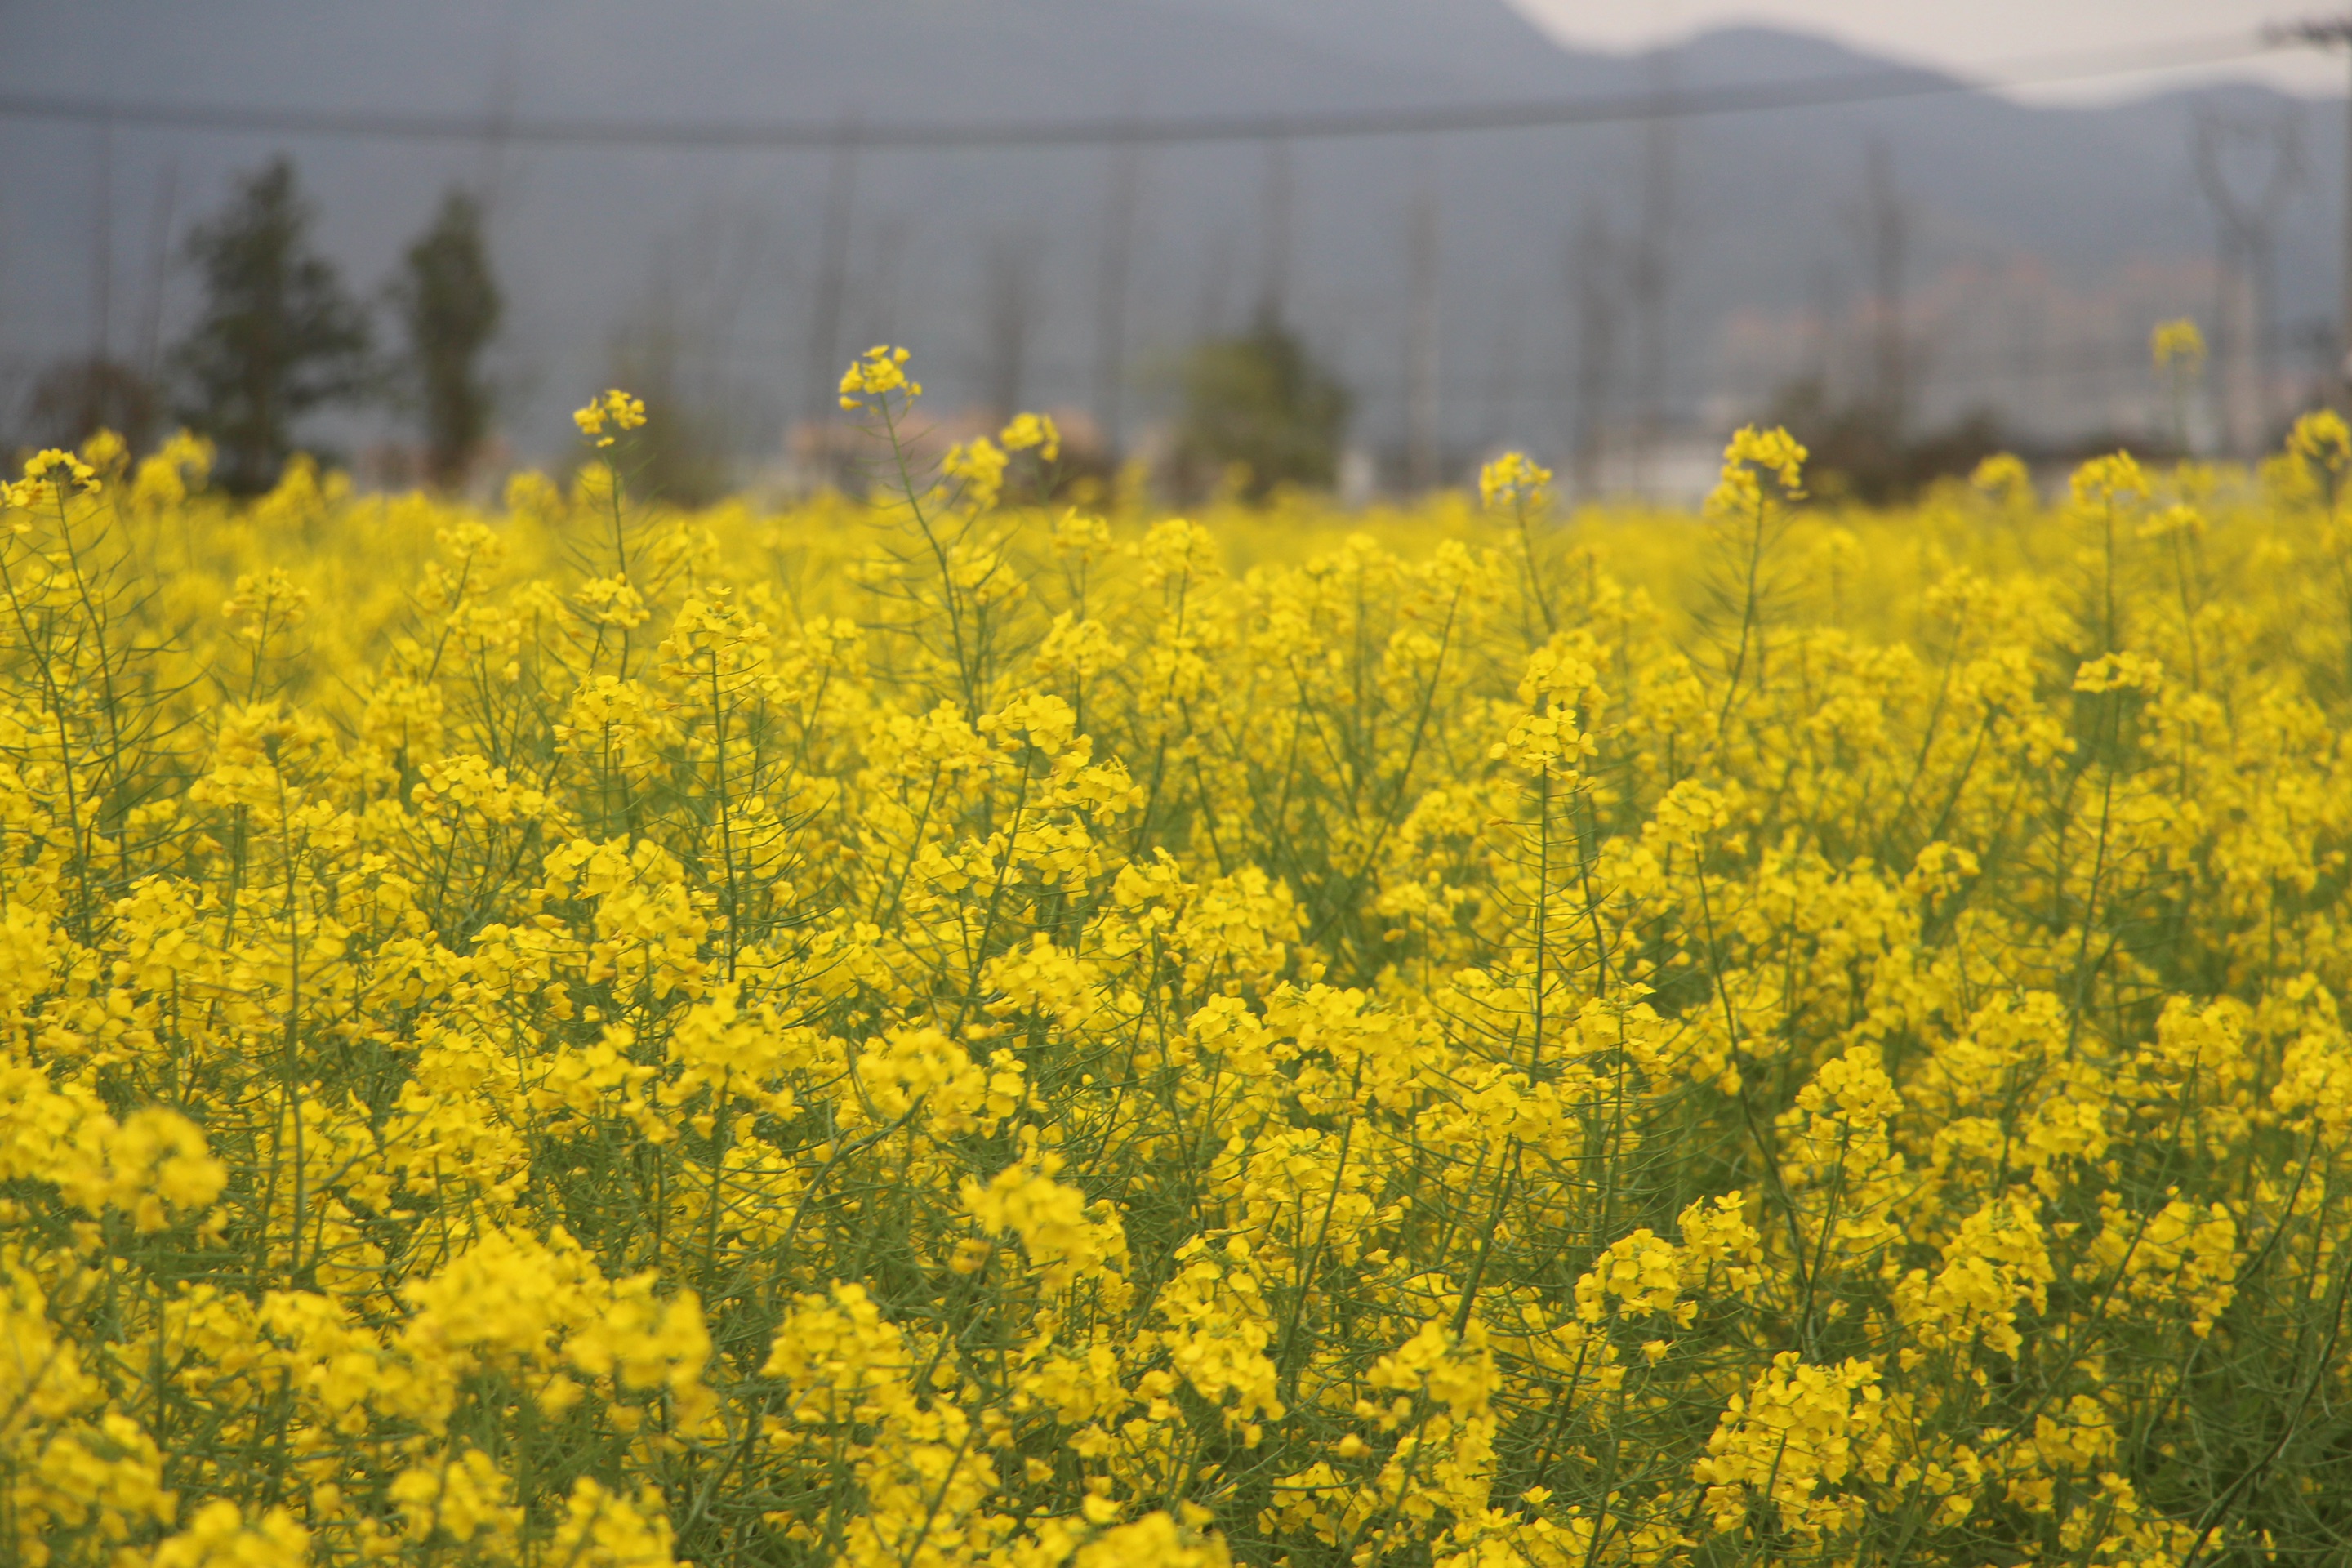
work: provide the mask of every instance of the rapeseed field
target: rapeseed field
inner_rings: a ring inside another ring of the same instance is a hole
[[[1564,514],[1524,458],[1492,464],[1480,493],[1349,517],[1308,498],[1159,517],[1133,498],[1045,505],[1059,437],[1034,416],[922,472],[902,459],[923,413],[905,355],[877,350],[843,384],[873,438],[870,497],[676,513],[633,499],[630,454],[653,410],[617,392],[583,408],[578,472],[515,481],[500,509],[364,494],[304,463],[251,503],[208,489],[202,443],[37,457],[0,513],[0,1542],[10,1563],[187,1568],[410,1564],[1578,1568],[1621,1564],[2340,1564],[2352,1539],[2352,1053],[2351,837],[2352,436],[2321,413],[2259,472],[2093,460],[2047,500],[2006,459],[1895,515],[1817,507],[1788,437],[1741,432],[1704,516]]]

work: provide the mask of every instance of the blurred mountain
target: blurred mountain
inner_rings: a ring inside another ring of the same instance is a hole
[[[513,314],[499,358],[511,437],[524,453],[561,450],[563,411],[625,366],[750,455],[774,449],[825,362],[880,337],[911,343],[942,406],[1008,395],[1031,405],[1099,405],[1114,368],[1132,422],[1165,406],[1182,347],[1276,307],[1357,390],[1359,438],[1401,444],[1412,376],[1416,221],[1433,291],[1437,412],[1449,451],[1512,440],[1556,453],[1600,425],[1712,426],[1756,410],[1801,374],[1867,389],[1876,350],[1869,233],[1895,215],[1905,287],[1904,374],[1921,419],[1979,405],[2056,434],[2145,416],[2147,329],[2165,314],[2217,315],[2216,230],[2190,153],[2198,116],[2297,128],[2300,174],[2276,219],[2274,317],[2283,378],[2319,361],[2297,346],[2330,316],[2342,152],[2331,105],[2232,86],[2165,93],[2111,108],[2043,108],[1976,93],[1634,123],[1437,136],[1116,148],[730,151],[213,133],[0,118],[0,396],[16,402],[45,366],[92,355],[144,363],[190,314],[192,279],[157,247],[220,202],[229,174],[285,148],[323,211],[322,240],[358,286],[377,289],[449,183],[482,192]],[[6,8],[0,91],[115,101],[630,121],[884,122],[1289,112],[1654,92],[1896,70],[1822,38],[1752,27],[1715,31],[1638,58],[1561,48],[1500,0],[457,0],[352,7],[298,0],[17,0]],[[1870,204],[1864,170],[1877,148],[1895,199]],[[2263,134],[2251,132],[2239,183],[2258,183]]]

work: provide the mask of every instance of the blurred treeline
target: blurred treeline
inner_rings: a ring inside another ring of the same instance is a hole
[[[29,445],[71,447],[103,426],[143,451],[180,426],[209,438],[219,451],[219,481],[236,494],[268,489],[298,447],[344,461],[316,416],[366,408],[396,415],[413,438],[370,453],[373,482],[452,491],[494,481],[508,455],[492,449],[503,390],[485,364],[507,311],[477,196],[461,186],[446,190],[431,221],[372,292],[354,288],[316,245],[317,207],[283,154],[241,175],[223,206],[191,229],[179,258],[202,287],[202,304],[188,331],[146,370],[102,353],[62,362],[40,377],[28,405]],[[1355,396],[1285,316],[1278,293],[1269,292],[1244,331],[1202,339],[1154,373],[1173,395],[1174,418],[1155,442],[1122,445],[1116,416],[1078,420],[1068,471],[1074,485],[1104,490],[1122,469],[1178,502],[1220,496],[1257,502],[1283,490],[1341,488]],[[1892,370],[1858,396],[1833,403],[1817,379],[1791,382],[1758,415],[1790,429],[1811,447],[1820,492],[1872,505],[1892,504],[2012,443],[1989,411],[1925,431],[1908,417],[1900,374]],[[611,374],[662,411],[643,446],[642,485],[656,496],[690,504],[710,501],[740,482],[717,412],[677,392],[659,335],[636,332],[614,341]],[[855,477],[821,425],[781,433],[802,489],[852,484]],[[1403,477],[1408,488],[1425,488],[1441,479],[1433,464]],[[998,420],[1015,411],[1001,397],[979,414]]]

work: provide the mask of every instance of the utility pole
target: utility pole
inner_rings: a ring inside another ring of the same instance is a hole
[[[513,120],[519,87],[513,9],[509,6],[504,15],[499,66],[491,86],[486,125],[479,146],[478,200],[486,226],[497,220],[505,186]]]
[[[111,311],[114,263],[113,229],[113,136],[111,121],[101,121],[97,150],[98,171],[91,259],[92,310],[90,358],[93,377],[111,357]]]
[[[2338,377],[2352,383],[2352,89],[2347,89],[2347,137],[2340,313],[2338,327]],[[2352,15],[2332,18],[2317,18],[2270,30],[2272,41],[2295,42],[2320,48],[2347,48],[2347,58],[2352,58]]]
[[[1406,357],[1406,445],[1408,489],[1417,495],[1436,487],[1441,463],[1439,364],[1439,231],[1436,195],[1433,185],[1425,182],[1411,207],[1408,243],[1408,308]]]
[[[161,368],[162,323],[173,234],[176,192],[176,162],[166,162],[160,177],[149,224],[149,249],[144,293],[132,368],[151,387],[157,382]]]
[[[1805,352],[1804,379],[1811,383],[1823,407],[1832,405],[1832,379],[1835,369],[1838,331],[1842,310],[1836,274],[1829,261],[1816,259],[1809,275],[1809,331]]]
[[[1008,419],[1020,411],[1024,394],[1030,346],[1035,317],[1034,275],[1039,258],[1036,246],[1029,236],[1001,233],[988,247],[983,263],[982,313],[986,336],[983,391],[992,419]]]
[[[1517,300],[1507,293],[1500,300],[1496,333],[1486,363],[1487,373],[1482,424],[1482,444],[1493,450],[1516,436],[1511,424],[1517,414],[1512,405],[1519,395],[1519,354],[1527,332]]]
[[[1908,402],[1904,277],[1910,216],[1896,190],[1890,156],[1884,142],[1874,141],[1868,147],[1864,203],[1858,216],[1872,280],[1874,395],[1891,438],[1902,438]]]
[[[902,215],[887,214],[876,220],[869,231],[871,260],[860,269],[855,287],[848,290],[849,303],[845,305],[845,319],[858,322],[852,349],[858,343],[894,343],[898,342],[898,315],[903,258],[909,247],[910,222]]]
[[[1284,325],[1290,269],[1294,195],[1288,139],[1274,138],[1266,142],[1261,219],[1261,251],[1256,326],[1272,332]]]
[[[2234,366],[2231,398],[2232,443],[2242,456],[2252,457],[2270,437],[2271,401],[2269,381],[2276,225],[2282,205],[2299,171],[2299,148],[2292,118],[2235,119],[2202,112],[2195,124],[2192,143],[2196,174],[2216,217],[2220,244],[2221,300],[2217,325],[2223,327],[2222,360]],[[2267,159],[2258,182],[2241,184],[2248,166],[2231,162],[2231,147],[2250,146]]]
[[[846,289],[859,141],[855,116],[845,116],[829,151],[827,185],[819,238],[820,261],[810,325],[805,416],[811,426],[821,426],[834,418],[843,360],[840,346],[840,330]]]
[[[1130,140],[1118,143],[1112,152],[1097,284],[1094,399],[1107,457],[1116,465],[1124,452],[1125,353],[1129,285],[1132,264],[1141,155],[1139,142]]]
[[[1569,273],[1576,316],[1575,411],[1571,440],[1573,487],[1580,500],[1590,500],[1601,489],[1604,452],[1614,411],[1612,399],[1616,369],[1617,327],[1622,302],[1617,284],[1619,251],[1606,216],[1598,206],[1587,205],[1571,242]]]
[[[1654,481],[1654,462],[1664,423],[1664,401],[1667,385],[1668,312],[1675,209],[1675,120],[1673,61],[1662,51],[1653,56],[1649,114],[1643,129],[1641,194],[1638,224],[1629,264],[1628,289],[1634,320],[1635,376],[1632,482],[1635,489],[1647,494]]]

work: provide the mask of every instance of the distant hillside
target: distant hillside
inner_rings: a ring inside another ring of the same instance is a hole
[[[96,341],[94,257],[112,255],[105,333],[118,356],[169,337],[190,306],[189,279],[172,271],[153,329],[152,239],[167,197],[174,231],[219,202],[228,174],[286,146],[326,213],[326,241],[357,284],[374,289],[447,182],[489,191],[499,263],[516,306],[502,353],[512,437],[525,452],[556,446],[563,410],[620,362],[656,370],[747,454],[768,450],[808,394],[819,341],[911,342],[944,406],[1010,383],[1028,403],[1085,405],[1100,390],[1110,195],[1135,182],[1121,373],[1128,408],[1148,418],[1183,342],[1243,322],[1268,289],[1360,393],[1359,437],[1391,444],[1402,429],[1410,228],[1418,202],[1437,215],[1443,416],[1453,449],[1511,439],[1558,451],[1585,412],[1624,422],[1643,382],[1639,311],[1626,279],[1648,191],[1664,196],[1663,418],[1710,426],[1751,410],[1791,374],[1858,375],[1868,289],[1857,221],[1867,148],[1882,144],[1909,216],[1904,270],[1917,314],[1910,369],[1930,416],[1980,403],[2049,429],[2114,425],[2147,402],[2135,355],[2158,315],[2213,310],[2213,232],[2187,151],[2200,106],[2304,118],[2303,179],[2280,226],[2278,319],[2289,330],[2329,315],[2342,138],[2322,107],[2249,88],[2169,94],[2113,109],[2040,109],[1972,94],[1681,121],[1661,146],[1637,125],[1145,151],[1127,168],[1110,150],[867,152],[850,172],[849,279],[831,333],[815,324],[830,164],[824,152],[587,149],[274,138],[0,120],[0,369],[15,381]],[[320,6],[308,1],[19,0],[0,66],[5,89],[122,100],[633,119],[947,120],[1414,106],[1814,78],[1892,68],[1817,37],[1726,29],[1646,58],[1563,50],[1497,0],[684,0],[654,8],[614,0],[409,0],[399,6]],[[1572,239],[1585,231],[1582,325],[1609,330],[1608,354],[1580,328]],[[1288,191],[1282,226],[1268,232],[1269,193]]]

